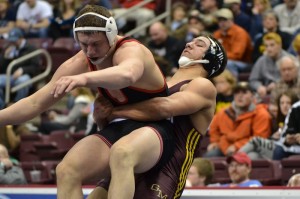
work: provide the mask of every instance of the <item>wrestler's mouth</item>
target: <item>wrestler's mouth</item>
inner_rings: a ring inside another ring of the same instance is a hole
[[[182,52],[185,53],[189,53],[188,49],[186,49]]]
[[[100,58],[98,57],[90,57],[88,58],[92,61],[96,61]]]

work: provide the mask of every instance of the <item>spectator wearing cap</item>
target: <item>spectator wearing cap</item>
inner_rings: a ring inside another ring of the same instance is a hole
[[[242,152],[238,152],[230,156],[226,159],[226,161],[228,165],[228,171],[230,178],[232,182],[228,184],[224,184],[221,186],[226,187],[261,187],[262,185],[260,181],[254,179],[250,179],[249,177],[251,172],[252,166],[252,164],[251,160],[247,155],[247,154]]]
[[[263,55],[258,58],[254,65],[249,77],[250,85],[257,93],[259,98],[263,100],[267,97],[274,88],[276,83],[280,78],[280,73],[278,65],[278,60],[284,56],[290,55],[289,53],[282,49],[282,39],[277,33],[271,32],[266,34],[263,38],[263,42],[265,49]]]
[[[243,11],[241,9],[241,0],[224,0],[224,6],[229,8],[232,12],[234,17],[234,23],[238,25],[248,32],[252,31],[251,30],[251,20],[250,16]]]
[[[6,39],[8,35],[8,33],[13,27],[14,29],[15,23],[15,17],[13,11],[10,9],[8,0],[0,0],[0,38],[4,38]]]
[[[18,8],[17,12],[16,21],[16,26],[21,29],[25,34],[25,38],[34,37],[44,38],[48,37],[48,28],[50,25],[50,21],[53,16],[52,8],[50,4],[46,1],[32,0],[24,0],[26,1],[22,2]]]
[[[206,151],[205,157],[215,157],[230,156],[236,152],[244,145],[254,136],[260,136],[266,138],[270,136],[271,132],[271,119],[270,115],[264,105],[257,105],[254,103],[255,101],[254,93],[247,82],[239,82],[235,87],[233,91],[234,95],[233,103],[229,107],[224,109],[216,113],[212,121],[209,129],[210,143],[207,148],[207,153]]]
[[[227,53],[228,58],[227,67],[237,78],[239,73],[249,71],[251,67],[252,50],[253,50],[252,42],[249,34],[242,28],[234,23],[233,19],[233,15],[230,9],[222,8],[216,14],[218,21],[219,29],[213,33],[214,37],[220,41],[225,49]]]
[[[270,103],[268,109],[271,115],[272,119],[272,134],[268,139],[260,137],[252,137],[239,151],[245,152],[252,160],[261,159],[272,159],[274,150],[276,146],[282,135],[282,130],[285,119],[292,105],[299,100],[296,94],[290,90],[285,90],[287,91],[283,92],[277,97],[276,102],[272,102],[272,104],[276,109],[276,113],[271,113]]]
[[[9,33],[8,38],[9,44],[4,48],[3,52],[0,56],[0,89],[4,90],[6,85],[6,80],[10,77],[11,86],[16,86],[28,81],[31,77],[35,75],[39,72],[38,68],[39,64],[39,57],[34,57],[26,60],[20,63],[13,67],[11,76],[9,77],[6,74],[7,68],[11,61],[33,52],[36,48],[28,43],[23,34],[21,30],[17,28],[13,28]],[[15,102],[27,96],[28,96],[29,92],[30,86],[27,86],[17,91],[15,96],[14,101]]]

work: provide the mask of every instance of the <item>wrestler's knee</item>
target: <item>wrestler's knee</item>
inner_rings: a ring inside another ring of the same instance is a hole
[[[111,149],[110,154],[110,159],[109,163],[112,168],[112,166],[117,167],[132,167],[135,165],[134,158],[134,149],[130,146],[127,145],[125,146],[121,144],[114,144]]]
[[[68,163],[68,162],[63,161],[59,163],[56,168],[56,175],[57,181],[73,181],[80,178],[80,171],[77,171],[75,167]]]

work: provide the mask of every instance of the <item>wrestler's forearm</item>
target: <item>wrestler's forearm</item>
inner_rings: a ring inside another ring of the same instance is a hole
[[[40,113],[39,109],[37,107],[34,103],[30,101],[30,98],[26,98],[17,102],[11,106],[7,108],[0,111],[0,126],[5,125],[7,125],[12,124],[10,125],[18,124],[22,123],[31,119],[39,113]]]
[[[83,74],[87,82],[86,85],[88,87],[100,87],[108,89],[119,89],[127,87],[133,85],[137,80],[141,78],[142,73],[141,72],[130,69],[120,66],[113,66],[115,67],[111,67],[97,71],[94,71]]]

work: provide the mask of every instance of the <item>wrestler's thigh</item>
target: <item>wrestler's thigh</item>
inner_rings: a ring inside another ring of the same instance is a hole
[[[128,149],[131,157],[134,163],[135,167],[135,173],[139,173],[144,172],[152,168],[158,162],[161,155],[162,149],[162,142],[159,136],[153,128],[147,127],[143,127],[133,131],[129,134],[123,137],[114,144],[112,148],[123,147],[129,148]]]
[[[74,145],[71,149],[66,155],[63,160],[63,163],[80,173],[83,180],[96,178],[97,180],[105,177],[110,176],[109,163],[109,157],[110,149],[98,136],[94,135],[90,135],[82,139]]]

